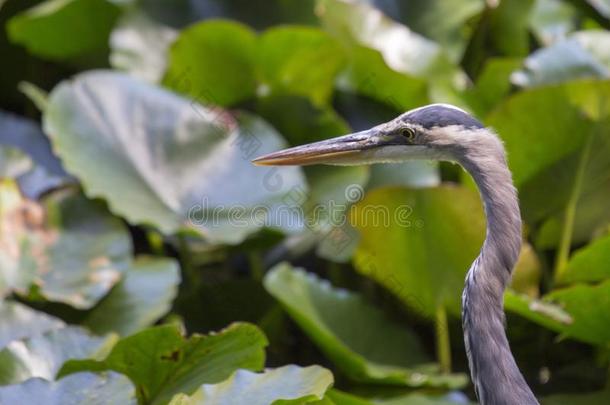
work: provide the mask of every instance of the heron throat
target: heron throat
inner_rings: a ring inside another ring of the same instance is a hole
[[[462,300],[462,318],[465,342],[472,378],[481,405],[538,405],[538,402],[526,382],[517,365],[511,352],[504,328],[505,320],[503,309],[503,293],[510,280],[513,268],[518,258],[521,246],[521,220],[517,194],[512,182],[512,177],[507,165],[503,145],[495,134],[485,129],[478,135],[470,138],[461,153],[458,162],[471,174],[479,189],[487,219],[486,237],[480,253],[472,265],[466,277]]]

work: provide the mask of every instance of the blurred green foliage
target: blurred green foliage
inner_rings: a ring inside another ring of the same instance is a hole
[[[0,52],[4,59],[0,91],[0,403],[115,404],[453,404],[474,401],[461,334],[459,301],[463,278],[484,237],[485,217],[473,182],[457,165],[420,162],[362,167],[260,168],[249,162],[262,153],[372,127],[414,107],[433,102],[453,103],[473,113],[502,137],[520,198],[526,242],[505,300],[510,344],[527,380],[544,404],[600,404],[610,402],[608,370],[610,353],[610,4],[606,1],[518,0],[397,1],[391,0],[273,0],[263,4],[244,0],[0,0]]]

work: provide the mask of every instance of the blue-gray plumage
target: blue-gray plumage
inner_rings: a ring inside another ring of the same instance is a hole
[[[503,296],[521,248],[521,219],[517,196],[507,164],[503,145],[497,136],[465,111],[450,105],[434,104],[410,111],[389,122],[365,131],[311,144],[288,149],[258,158],[253,162],[264,165],[290,165],[327,164],[348,165],[403,161],[413,159],[431,159],[457,162],[471,174],[479,189],[487,218],[486,238],[480,253],[467,273],[462,300],[462,316],[465,344],[472,378],[479,401],[484,405],[538,405],[537,401],[518,368],[510,350],[504,327]]]

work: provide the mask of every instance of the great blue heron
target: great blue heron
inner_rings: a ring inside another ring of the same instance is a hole
[[[465,111],[451,105],[433,104],[409,111],[390,121],[368,130],[284,150],[254,159],[256,165],[308,165],[315,164],[354,165],[401,161],[415,159],[438,160],[457,162],[469,172],[478,186],[484,205],[487,221],[486,237],[480,253],[467,273],[462,299],[462,317],[465,345],[476,393],[482,405],[536,405],[538,402],[523,377],[512,355],[504,329],[503,294],[519,255],[521,244],[521,219],[517,196],[507,164],[503,145],[496,135]]]

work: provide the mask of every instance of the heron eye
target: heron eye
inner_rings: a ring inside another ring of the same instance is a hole
[[[405,128],[401,129],[401,135],[409,141],[413,141],[415,137],[415,131],[411,128]]]

